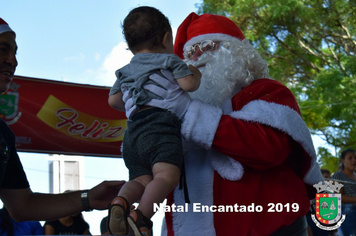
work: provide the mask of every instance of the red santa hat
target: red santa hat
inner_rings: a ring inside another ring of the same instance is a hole
[[[0,34],[7,32],[11,32],[15,34],[15,33],[9,26],[1,17],[0,19]]]
[[[178,28],[174,46],[174,53],[183,59],[183,51],[185,47],[193,45],[207,39],[215,41],[240,40],[246,39],[242,32],[234,22],[227,18],[222,16],[209,14],[204,14],[200,16],[193,12],[186,18]]]

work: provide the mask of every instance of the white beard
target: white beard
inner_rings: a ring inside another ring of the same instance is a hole
[[[187,64],[191,64],[198,67],[201,65],[206,65],[198,69],[202,72],[201,84],[197,91],[190,93],[190,96],[194,99],[198,99],[207,103],[221,108],[225,101],[231,98],[236,94],[244,87],[252,83],[255,78],[253,73],[249,72],[252,68],[248,64],[249,60],[246,60],[246,55],[242,51],[247,51],[246,48],[247,44],[241,42],[241,45],[237,45],[228,41],[226,42],[221,42],[219,48],[214,51],[207,51],[199,57],[197,61],[186,61]],[[254,49],[248,47],[249,50]]]

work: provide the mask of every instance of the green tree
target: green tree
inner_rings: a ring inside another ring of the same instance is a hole
[[[332,173],[334,173],[338,171],[339,169],[339,158],[335,157],[331,154],[330,153],[328,149],[321,147],[318,149],[319,157],[318,162],[321,168],[329,170]]]
[[[356,147],[356,55],[356,0],[205,0],[198,7],[198,13],[210,13],[226,16],[233,20],[244,33],[246,37],[269,63],[270,75],[290,88],[295,95],[300,106],[302,115],[312,133],[319,136],[335,149],[337,153],[345,147]],[[325,149],[319,148],[318,153],[319,160],[331,160],[332,154]]]

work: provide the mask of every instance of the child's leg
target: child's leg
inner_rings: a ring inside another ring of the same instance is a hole
[[[128,202],[131,205],[141,199],[142,196],[145,190],[145,188],[152,180],[152,176],[150,175],[143,175],[131,180],[123,185],[118,194],[118,196],[125,198]],[[115,198],[113,202],[115,204],[122,204],[122,201],[116,198]]]
[[[154,215],[153,208],[153,203],[162,203],[164,199],[177,185],[179,181],[180,175],[180,171],[178,167],[172,164],[167,163],[163,162],[157,162],[152,169],[153,175],[153,179],[146,187],[140,202],[138,208],[130,213],[130,217],[128,218],[128,222],[135,235],[152,235],[152,221],[149,219]]]
[[[149,219],[154,215],[153,208],[153,203],[158,203],[156,204],[162,203],[168,194],[178,185],[180,176],[180,169],[175,165],[163,162],[158,162],[153,165],[152,173],[153,171],[153,179],[146,187],[143,194],[138,208],[142,213],[145,216]]]
[[[110,233],[116,235],[127,235],[129,232],[129,228],[127,220],[130,211],[131,205],[135,202],[140,199],[145,189],[145,187],[152,179],[152,175],[142,175],[124,184],[124,185],[120,190],[118,196],[113,200],[109,209],[108,228]]]

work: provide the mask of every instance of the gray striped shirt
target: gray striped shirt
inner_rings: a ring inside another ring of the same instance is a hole
[[[344,185],[343,188],[343,194],[350,196],[356,196],[356,181],[352,179],[351,179],[346,175],[343,172],[339,171],[335,173],[334,173],[331,179],[337,180],[338,181]]]

